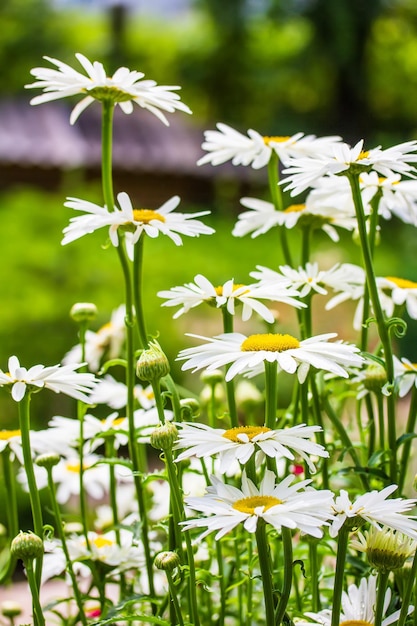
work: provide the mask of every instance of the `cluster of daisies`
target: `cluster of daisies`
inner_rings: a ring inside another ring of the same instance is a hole
[[[300,265],[289,262],[294,252],[287,249],[285,263],[273,268],[258,265],[244,284],[232,278],[219,284],[198,273],[193,281],[158,293],[165,307],[176,307],[175,319],[206,303],[219,313],[224,332],[215,336],[187,335],[201,344],[181,350],[177,358],[184,371],[200,371],[206,386],[199,399],[206,417],[200,417],[193,398],[162,406],[163,426],[170,425],[170,443],[163,445],[165,469],[151,451],[152,436],[161,425],[160,383],[171,399],[165,371],[157,385],[126,384],[108,374],[106,362],[121,362],[127,351],[126,326],[132,322],[124,304],[114,311],[109,322],[96,331],[86,329],[84,343],[71,348],[60,365],[23,367],[15,355],[9,359],[7,371],[0,370],[0,386],[11,390],[12,399],[22,407],[30,395],[44,389],[69,396],[87,405],[81,419],[55,415],[44,430],[30,431],[30,449],[34,459],[58,454],[53,470],[57,504],[73,512],[85,505],[85,498],[94,505],[88,530],[84,524],[66,524],[67,542],[56,536],[46,540],[41,581],[68,573],[68,557],[79,582],[90,590],[98,570],[108,582],[119,582],[135,596],[157,593],[175,595],[169,579],[155,572],[154,587],[149,584],[149,551],[156,556],[181,533],[171,527],[176,515],[184,535],[193,537],[197,565],[212,574],[209,590],[224,576],[219,550],[228,545],[226,561],[236,556],[235,542],[250,543],[250,554],[230,571],[248,572],[245,589],[261,589],[263,584],[253,572],[252,553],[254,536],[261,552],[260,532],[266,528],[275,559],[279,553],[277,538],[291,532],[295,547],[303,556],[306,544],[314,547],[325,534],[330,556],[334,557],[340,537],[350,536],[348,551],[353,555],[365,551],[376,570],[393,571],[412,559],[417,543],[416,499],[401,497],[395,484],[387,484],[385,469],[363,478],[363,489],[342,473],[322,478],[333,460],[348,437],[342,425],[336,437],[309,419],[319,416],[312,380],[330,386],[345,379],[347,392],[360,399],[370,391],[369,377],[378,366],[379,396],[395,394],[402,398],[417,387],[417,365],[404,358],[393,358],[395,384],[387,386],[381,350],[376,358],[331,332],[313,335],[311,314],[312,296],[326,298],[322,314],[347,301],[356,302],[353,327],[361,330],[376,311],[369,305],[367,276],[360,266],[340,262],[326,270],[306,257],[307,238]],[[288,137],[264,136],[251,128],[246,135],[220,122],[215,130],[206,131],[200,166],[230,163],[259,169],[268,167],[272,200],[245,198],[232,235],[258,237],[273,228],[324,231],[334,243],[339,240],[339,228],[354,232],[358,226],[357,205],[352,194],[355,179],[366,220],[375,213],[384,219],[396,218],[417,227],[416,140],[387,149],[364,149],[362,140],[351,148],[338,137],[319,138],[301,133]],[[83,96],[71,113],[71,124],[94,100],[131,114],[134,103],[168,124],[166,113],[190,112],[177,93],[177,86],[160,86],[139,72],[120,67],[110,78],[101,64],[76,54],[84,74],[57,60],[46,57],[53,67],[32,69],[36,81],[26,87],[44,89],[30,101],[35,105],[71,96]],[[105,228],[112,247],[125,247],[129,260],[139,264],[138,244],[146,237],[165,235],[176,245],[182,245],[182,238],[213,234],[214,230],[199,220],[210,212],[178,213],[180,199],[175,195],[158,208],[136,207],[126,192],[120,192],[112,207],[70,197],[64,205],[77,212],[64,230],[63,245]],[[359,577],[341,594],[341,622],[373,625],[382,583],[367,569],[367,576]],[[377,296],[386,319],[406,312],[412,320],[417,319],[417,282],[392,275],[376,277]],[[0,431],[0,453],[7,464],[15,461],[21,466],[17,476],[24,489],[32,489],[26,466],[27,445],[20,430]],[[285,377],[291,377],[293,400],[284,412],[277,409],[276,384]],[[330,608],[305,612],[299,623],[327,625],[335,623]],[[382,588],[383,626],[393,623],[400,616],[391,603],[391,592]],[[38,491],[50,487],[50,475],[42,462],[33,467]],[[280,328],[283,309],[298,320],[298,334]],[[256,321],[257,333],[235,331],[234,324],[239,316],[239,324]],[[174,494],[177,480],[181,483],[184,514],[179,516]],[[137,445],[141,462],[140,476],[128,454]],[[355,470],[362,470],[354,447],[343,452],[354,461]],[[147,507],[146,520],[136,498],[142,487]],[[251,380],[266,374],[263,393]],[[135,407],[132,423],[126,416],[133,396]],[[286,200],[300,194],[307,196],[293,205]],[[184,555],[184,545],[176,545],[177,554]],[[230,590],[241,583],[230,578]],[[181,569],[176,582],[180,586],[184,575]],[[169,469],[171,454],[176,470]]]

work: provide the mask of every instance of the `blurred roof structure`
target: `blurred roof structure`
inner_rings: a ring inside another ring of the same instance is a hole
[[[51,188],[59,186],[61,176],[65,171],[78,170],[85,172],[87,178],[99,178],[101,166],[101,111],[99,106],[90,106],[72,127],[69,122],[70,106],[61,102],[46,103],[41,106],[30,106],[26,100],[0,99],[0,188],[5,188],[15,183],[28,183]],[[215,168],[209,166],[197,167],[196,162],[202,155],[203,129],[198,127],[192,117],[179,114],[169,116],[170,127],[166,127],[148,111],[136,107],[131,115],[126,115],[116,107],[114,119],[113,166],[115,176],[120,181],[119,188],[128,191],[134,186],[154,185],[154,196],[165,194],[164,185],[174,187],[174,192],[183,195],[184,191],[191,201],[207,201],[213,196],[213,185],[223,178],[235,179],[239,184],[256,179],[256,173],[249,168],[235,168],[229,163]]]

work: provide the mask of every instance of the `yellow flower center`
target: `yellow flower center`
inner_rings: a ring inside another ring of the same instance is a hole
[[[270,142],[282,143],[288,141],[290,138],[290,136],[264,136],[263,139],[264,143],[269,146]]]
[[[241,499],[240,499],[233,503],[232,508],[239,511],[243,513],[251,514],[255,514],[255,509],[259,507],[263,507],[263,512],[278,504],[282,504],[281,500],[273,496],[263,495],[258,495],[256,496],[251,496]]]
[[[262,351],[262,350],[274,352],[281,352],[292,349],[299,348],[300,346],[300,342],[292,336],[288,334],[274,334],[270,333],[268,334],[257,334],[251,335],[243,341],[240,347],[241,351]]]
[[[164,216],[153,210],[147,209],[133,209],[134,222],[141,222],[146,224],[153,220],[157,220],[161,222],[165,222],[166,221]]]
[[[386,279],[403,289],[417,289],[417,283],[409,280],[390,276],[387,276]]]
[[[305,204],[293,204],[289,206],[283,211],[284,213],[301,212],[304,210],[305,210],[306,206]]]
[[[243,426],[241,427],[236,427],[229,429],[224,432],[222,436],[228,439],[233,442],[238,443],[244,443],[239,437],[239,435],[245,434],[251,442],[256,435],[266,432],[269,432],[271,429],[267,427],[247,426]]]
[[[361,151],[358,156],[357,159],[358,161],[361,160],[365,159],[369,157],[369,151]]]
[[[364,620],[346,620],[342,622],[341,621],[340,626],[373,626],[373,624]]]
[[[97,537],[93,540],[93,544],[94,544],[96,548],[101,549],[101,548],[110,546],[114,545],[114,542],[106,538],[102,537]]]
[[[18,430],[0,430],[0,440],[6,441],[12,438],[13,437],[20,436],[22,431]]]
[[[111,425],[112,427],[116,427],[118,426],[125,421],[126,418],[124,417],[119,417],[112,420]],[[104,424],[107,421],[104,419],[100,421]]]
[[[218,296],[222,296],[223,294],[223,286],[217,286],[219,287],[215,287],[215,291]],[[232,293],[245,286],[244,284],[236,284],[233,286]],[[248,293],[248,291],[247,291],[243,293]]]
[[[79,474],[80,472],[81,467],[80,463],[67,463],[66,465],[66,469],[70,472]],[[85,470],[89,468],[91,466],[84,464],[83,465],[83,470]]]
[[[403,361],[403,364],[404,368],[410,371],[416,372],[417,370],[417,363],[404,363]]]

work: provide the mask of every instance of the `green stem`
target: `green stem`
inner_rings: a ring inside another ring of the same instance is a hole
[[[153,390],[154,395],[155,403],[157,409],[159,420],[161,424],[165,424],[165,418],[164,405],[162,396],[161,392],[160,379],[155,379],[151,381],[151,385]]]
[[[378,419],[379,441],[379,445],[381,450],[385,450],[385,429],[384,410],[384,406],[383,397],[380,391],[376,396],[377,401]]]
[[[166,572],[168,583],[170,593],[170,597],[179,626],[184,626],[184,623],[180,606],[176,592],[176,588],[171,573],[168,569]]]
[[[293,570],[293,560],[292,537],[291,529],[282,526],[281,530],[283,547],[284,561],[284,580],[279,602],[275,616],[275,622],[276,626],[279,626],[283,620],[288,602],[289,600],[292,586]]]
[[[284,211],[284,206],[281,187],[279,185],[279,161],[278,156],[275,151],[272,151],[270,159],[268,163],[268,179],[271,198],[276,211]],[[287,236],[287,230],[285,226],[280,226],[279,228],[281,248],[286,264],[292,266],[293,264]]]
[[[384,608],[385,596],[388,582],[389,572],[385,571],[380,571],[378,577],[378,582],[376,604],[375,611],[374,626],[381,626],[382,620],[385,616],[384,612]]]
[[[31,394],[29,390],[18,404],[19,410],[19,417],[24,464],[25,471],[28,483],[28,488],[34,527],[34,531],[43,541],[43,520],[42,511],[39,494],[34,471],[30,440],[30,406]],[[36,559],[35,568],[35,578],[37,585],[38,590],[40,585],[42,569],[43,555]]]
[[[354,173],[348,171],[347,175],[350,185],[355,208],[364,264],[371,303],[376,320],[379,335],[384,351],[385,366],[387,377],[387,381],[391,386],[394,382],[394,369],[392,348],[388,329],[380,301],[377,287],[370,246],[366,228],[366,222],[358,176]],[[387,399],[388,440],[390,451],[390,477],[393,483],[397,483],[397,452],[396,429],[396,408],[395,397],[392,392]]]
[[[79,618],[83,625],[83,626],[87,626],[87,619],[84,612],[82,596],[81,595],[76,577],[74,572],[63,529],[63,523],[58,503],[56,497],[56,490],[52,472],[52,467],[47,467],[48,481],[48,485],[51,503],[52,508],[56,523],[56,529],[58,537],[61,541],[62,549],[64,553],[66,561],[66,568],[70,576],[72,584],[75,599],[79,612]]]
[[[112,171],[113,116],[114,114],[114,104],[109,101],[103,101],[102,106],[102,164],[102,188],[104,200],[107,210],[111,212],[114,211],[113,176]]]
[[[276,427],[277,406],[277,362],[275,361],[271,362],[265,361],[265,424],[268,428],[273,429]]]
[[[401,609],[400,614],[398,621],[397,626],[404,626],[406,619],[408,615],[410,602],[413,590],[417,576],[417,550],[414,555],[413,561],[410,569],[408,573],[408,577],[407,582],[404,593],[402,599]]]
[[[139,336],[141,347],[145,349],[148,345],[147,333],[143,308],[143,277],[143,253],[145,236],[143,232],[138,241],[134,247],[133,276],[133,293],[136,317]]]
[[[311,538],[309,542],[309,555],[310,571],[311,587],[312,601],[311,610],[314,612],[318,612],[321,608],[319,588],[319,561],[318,556],[317,543],[315,539]]]
[[[8,529],[8,533],[10,537],[15,537],[19,531],[18,510],[16,488],[15,472],[13,467],[12,454],[8,446],[6,447],[1,454],[3,461],[3,470],[5,491],[7,495],[6,502],[6,510]]]
[[[379,191],[371,202],[371,207],[372,209],[369,221],[369,236],[368,234],[369,248],[371,258],[373,258],[379,218],[378,207],[381,194]],[[368,284],[366,282],[364,292],[364,298],[362,322],[360,347],[362,351],[366,351],[368,346],[368,326],[366,322],[370,315],[370,305]]]
[[[45,621],[42,609],[40,602],[39,593],[39,586],[37,580],[37,567],[35,574],[33,567],[33,561],[28,559],[25,563],[27,577],[29,585],[31,591],[33,610],[34,626],[45,626]]]
[[[261,518],[257,518],[256,539],[258,551],[258,558],[261,574],[265,607],[265,624],[272,626],[276,624],[275,619],[275,601],[273,585],[272,562],[271,560],[270,547],[267,540],[266,531],[266,522]]]
[[[310,384],[312,395],[314,415],[317,425],[319,425],[321,430],[317,432],[317,437],[321,445],[326,449],[326,444],[323,420],[322,417],[322,411],[319,394],[318,392],[315,375],[312,372],[308,377]],[[322,479],[323,489],[329,489],[329,475],[328,458],[322,458]]]
[[[233,428],[238,426],[238,419],[236,401],[234,379],[226,381],[226,391],[231,427]],[[233,333],[233,317],[227,310],[225,306],[222,307],[223,321],[223,327],[225,333]],[[230,366],[226,366],[226,373],[228,370]]]
[[[336,567],[333,590],[333,601],[331,621],[331,626],[339,626],[341,607],[341,603],[343,588],[345,570],[345,566],[349,536],[349,530],[344,526],[342,526],[339,532],[338,537]]]
[[[412,442],[411,438],[404,441],[400,466],[400,472],[398,485],[399,493],[402,493],[407,473],[408,466],[410,459],[410,454]],[[417,416],[417,388],[414,384],[412,392],[409,410],[407,422],[405,430],[405,434],[413,434],[415,431]]]

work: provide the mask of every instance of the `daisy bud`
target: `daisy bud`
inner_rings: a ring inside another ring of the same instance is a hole
[[[77,322],[83,322],[90,321],[96,318],[97,314],[97,308],[95,304],[91,303],[84,302],[80,302],[73,305],[70,311],[70,315],[73,320]]]
[[[196,399],[192,398],[185,398],[180,400],[180,404],[182,411],[186,416],[188,420],[188,418],[198,417],[200,413],[200,404]]]
[[[165,376],[170,372],[170,367],[168,359],[157,342],[150,342],[150,347],[142,352],[137,363],[136,372],[139,379],[150,382],[159,380]]]
[[[372,391],[377,394],[380,394],[382,389],[387,381],[386,373],[385,368],[381,365],[376,363],[371,365],[367,368],[365,376],[364,385],[367,390]]]
[[[9,601],[5,601],[1,603],[0,608],[1,614],[5,617],[10,618],[10,620],[14,620],[12,619],[22,614],[22,609],[21,605],[17,602],[11,600]]]
[[[388,572],[402,568],[407,560],[416,550],[416,542],[399,532],[391,529],[385,528],[381,530],[373,528],[369,531],[359,535],[359,542],[352,542],[352,545],[360,551],[366,552],[369,563],[379,571]]]
[[[205,371],[201,374],[200,379],[205,384],[212,386],[222,383],[224,380],[224,373],[220,370],[215,369],[210,371]]]
[[[177,440],[178,436],[178,431],[175,425],[171,423],[167,422],[167,423],[157,428],[151,433],[150,438],[150,442],[153,447],[157,449],[166,450],[171,450],[175,441]]]
[[[51,452],[47,452],[40,455],[35,459],[35,463],[39,466],[48,469],[53,467],[58,464],[61,458],[59,454]]]
[[[180,559],[177,553],[170,551],[160,552],[155,558],[154,561],[155,566],[160,570],[171,571],[176,568],[180,566]]]
[[[10,551],[12,555],[22,560],[25,565],[27,562],[39,557],[43,554],[44,550],[43,540],[39,536],[32,532],[23,532],[21,531],[13,540],[11,544]]]

